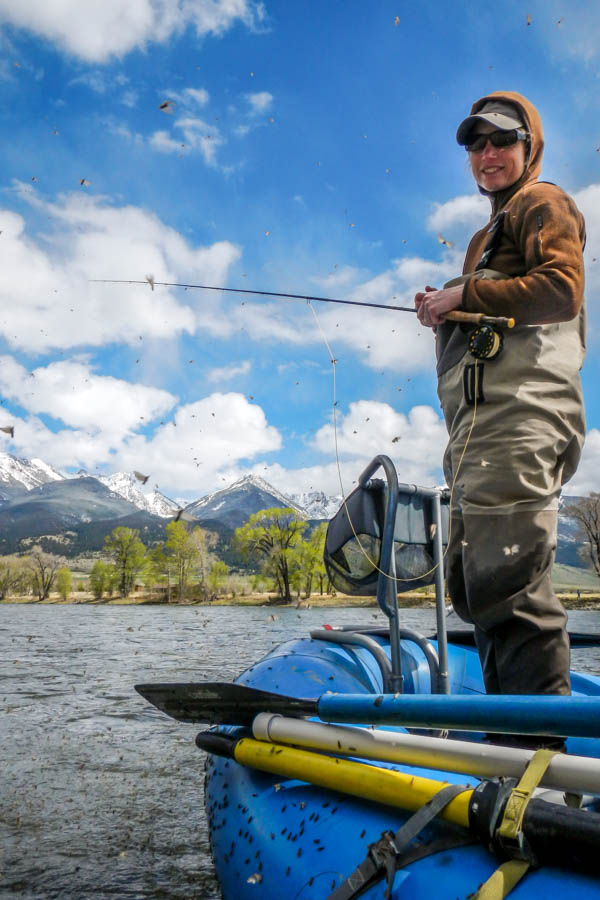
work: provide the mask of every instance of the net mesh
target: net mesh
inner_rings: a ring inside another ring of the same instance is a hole
[[[360,486],[351,493],[329,524],[325,544],[324,559],[329,578],[336,589],[346,594],[374,596],[377,592],[387,498],[387,486],[383,481],[375,480],[364,486]],[[393,541],[399,593],[431,584],[435,579],[434,544],[435,528],[431,498],[400,490]],[[448,521],[448,501],[442,496],[442,544],[447,543]]]

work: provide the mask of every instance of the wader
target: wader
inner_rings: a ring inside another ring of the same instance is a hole
[[[573,475],[578,464],[585,433],[584,409],[579,374],[584,356],[584,312],[570,322],[540,326],[521,326],[505,333],[503,347],[495,359],[476,361],[467,348],[469,334],[457,326],[444,325],[446,341],[438,334],[444,352],[438,355],[438,391],[450,439],[444,458],[444,475],[452,490],[450,535],[446,563],[447,586],[454,607],[459,616],[474,625],[487,693],[569,694],[569,647],[564,610],[552,588],[550,577],[556,546],[558,500],[562,485]],[[474,277],[507,277],[485,268]]]

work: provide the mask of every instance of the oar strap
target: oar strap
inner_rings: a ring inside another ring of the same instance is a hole
[[[529,762],[517,786],[512,790],[505,807],[501,823],[494,836],[502,848],[514,858],[502,864],[478,890],[472,900],[503,900],[527,872],[534,860],[525,840],[522,830],[522,825],[526,809],[534,791],[541,781],[552,759],[559,751],[544,749],[538,749]]]
[[[466,835],[444,837],[441,842],[436,841],[432,843],[422,853],[410,854],[409,845],[421,832],[456,796],[472,788],[464,785],[448,785],[437,793],[424,805],[394,834],[389,831],[383,832],[379,840],[369,846],[367,857],[335,891],[328,896],[326,900],[353,900],[386,873],[387,879],[385,898],[390,898],[396,872],[398,868],[423,856],[468,843],[472,843],[474,839]]]
[[[502,821],[498,830],[498,837],[504,845],[505,840],[518,841],[522,832],[522,824],[526,808],[533,793],[541,781],[552,759],[559,751],[544,749],[538,749],[528,764],[518,784],[511,793],[506,805]]]

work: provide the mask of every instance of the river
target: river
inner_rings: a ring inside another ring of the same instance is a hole
[[[135,683],[153,681],[230,680],[276,645],[291,637],[305,637],[310,629],[326,624],[384,624],[384,617],[373,609],[268,609],[263,607],[59,606],[2,604],[0,608],[0,760],[0,898],[8,898],[182,898],[206,900],[221,898],[211,863],[203,803],[204,756],[193,744],[198,727],[174,722],[147,704],[132,688]],[[402,624],[430,633],[435,629],[435,611],[428,609],[402,610]],[[600,673],[600,648],[573,651],[573,667]],[[570,628],[600,632],[600,612],[571,612]]]

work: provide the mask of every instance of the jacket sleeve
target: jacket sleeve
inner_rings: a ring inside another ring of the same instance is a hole
[[[514,317],[518,325],[539,325],[570,320],[577,315],[582,305],[584,284],[583,248],[586,241],[583,218],[571,198],[559,188],[551,184],[538,183],[529,190],[522,191],[508,207],[504,228],[505,234],[524,261],[524,274],[501,280],[467,279],[463,293],[462,306],[468,312],[481,312],[487,315]]]

